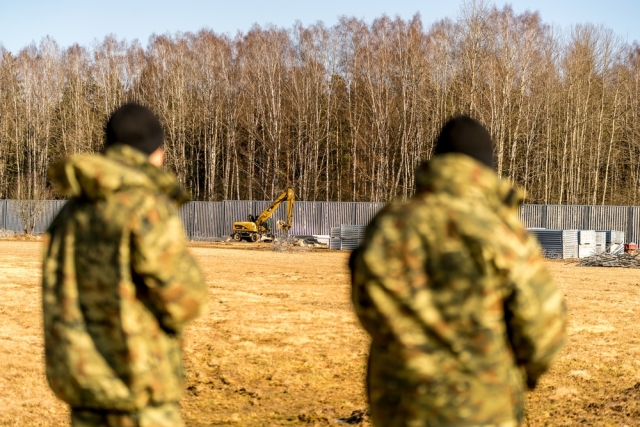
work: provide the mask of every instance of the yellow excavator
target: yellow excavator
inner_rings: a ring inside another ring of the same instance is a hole
[[[259,215],[255,219],[252,214],[248,216],[247,221],[238,221],[234,222],[231,236],[233,240],[238,241],[245,239],[256,242],[264,238],[271,239],[273,238],[271,223],[271,217],[280,204],[287,201],[287,222],[280,220],[276,224],[278,229],[288,230],[292,227],[293,212],[293,208],[295,201],[294,193],[292,189],[288,189],[281,194]]]

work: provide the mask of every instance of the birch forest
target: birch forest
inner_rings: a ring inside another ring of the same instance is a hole
[[[145,48],[139,41],[126,42],[113,35],[88,46],[75,45],[63,49],[50,37],[12,54],[0,45],[0,198],[29,199],[53,197],[46,176],[47,164],[69,154],[102,151],[104,123],[112,111],[126,101],[136,101],[153,109],[165,127],[166,165],[197,200],[270,200],[288,186],[294,189],[298,200],[337,201],[381,201],[410,196],[414,192],[413,172],[417,162],[429,158],[435,138],[444,121],[457,114],[469,114],[488,126],[495,142],[496,172],[526,190],[526,203],[637,205],[640,176],[640,44],[621,39],[612,29],[589,24],[560,29],[544,23],[537,12],[516,13],[511,9],[474,2],[463,5],[457,15],[426,27],[418,14],[409,20],[382,16],[370,23],[343,16],[335,26],[294,24],[289,28],[257,26],[233,36],[204,29],[196,33],[153,35]]]

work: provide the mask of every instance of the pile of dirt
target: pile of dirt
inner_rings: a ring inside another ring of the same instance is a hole
[[[327,249],[328,246],[317,241],[315,238],[306,236],[278,236],[273,241],[273,250],[276,251],[301,252],[308,251],[315,249]]]
[[[290,236],[289,235],[276,237],[273,241],[273,250],[280,252],[300,252],[309,251],[313,247],[303,241],[305,240],[296,238],[295,236]]]

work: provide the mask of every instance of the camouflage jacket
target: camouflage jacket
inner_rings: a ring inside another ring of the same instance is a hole
[[[362,246],[352,254],[353,303],[359,319],[372,338],[368,375],[368,390],[374,424],[382,426],[454,426],[485,425],[516,426],[522,421],[525,384],[533,389],[537,380],[549,367],[565,341],[566,316],[563,296],[554,285],[544,264],[537,241],[524,229],[517,216],[517,207],[521,200],[518,191],[488,168],[462,154],[438,155],[419,167],[416,175],[417,195],[405,202],[392,203],[380,212],[369,225]]]
[[[178,401],[181,393],[182,379],[181,331],[186,323],[198,315],[206,298],[206,289],[200,269],[187,251],[183,229],[178,214],[178,206],[188,199],[174,177],[151,165],[144,154],[128,146],[118,145],[109,149],[105,155],[76,155],[52,165],[49,170],[49,177],[59,193],[70,198],[49,228],[45,236],[43,272],[43,306],[47,379],[57,396],[75,408],[132,411],[146,406]]]

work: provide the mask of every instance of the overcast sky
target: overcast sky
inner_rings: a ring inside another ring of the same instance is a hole
[[[64,48],[76,43],[88,46],[110,34],[129,41],[137,38],[145,47],[150,36],[155,33],[195,32],[205,27],[219,33],[235,35],[238,31],[245,32],[254,24],[265,25],[269,24],[289,28],[298,20],[306,25],[321,21],[328,26],[333,26],[341,15],[354,16],[369,22],[383,14],[408,19],[419,12],[425,27],[438,20],[445,18],[456,19],[463,0],[297,0],[183,0],[179,1],[159,0],[84,0],[0,0],[0,44],[14,53],[34,42],[38,44],[48,34]],[[640,0],[514,0],[509,2],[488,0],[486,4],[494,4],[500,7],[510,3],[516,12],[538,11],[546,24],[555,24],[566,31],[574,24],[584,23],[602,24],[627,41],[640,40]]]

